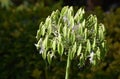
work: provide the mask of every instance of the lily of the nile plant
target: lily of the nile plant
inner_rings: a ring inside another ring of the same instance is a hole
[[[71,7],[65,6],[61,11],[61,13],[59,10],[53,11],[51,15],[46,18],[45,22],[41,22],[38,29],[36,37],[38,42],[35,44],[37,48],[42,56],[44,60],[47,60],[49,64],[50,64],[54,56],[56,56],[56,54],[59,54],[61,58],[64,55],[68,56],[67,57],[66,74],[65,79],[68,79],[69,75],[69,71],[71,62],[74,58],[79,58],[79,62],[78,64],[82,67],[85,63],[85,62],[89,57],[90,64],[94,65],[98,64],[96,63],[101,60],[105,56],[106,52],[106,41],[104,36],[105,34],[105,28],[103,24],[97,22],[97,18],[94,14],[93,16],[92,14],[87,17],[85,17],[85,13],[84,9],[80,8],[74,16],[73,7]]]

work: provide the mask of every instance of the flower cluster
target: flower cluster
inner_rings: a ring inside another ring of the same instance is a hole
[[[95,65],[97,61],[102,59],[103,56],[104,58],[106,51],[106,47],[104,35],[105,35],[105,29],[103,24],[97,22],[97,19],[95,15],[91,15],[87,17],[86,18],[84,9],[80,8],[74,16],[73,8],[71,7],[65,6],[61,11],[61,12],[58,10],[52,12],[51,16],[48,16],[45,22],[41,22],[39,26],[39,28],[37,32],[36,39],[37,37],[38,42],[36,45],[37,49],[41,52],[39,53],[42,54],[43,59],[47,59],[50,64],[51,62],[53,57],[57,54],[61,55],[59,56],[65,55],[69,56],[70,60],[71,60],[76,57],[79,58],[80,64],[81,66],[84,65],[85,62],[88,57],[90,57],[90,59],[89,59],[91,64]]]

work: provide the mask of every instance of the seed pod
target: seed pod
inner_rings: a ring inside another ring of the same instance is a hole
[[[83,66],[85,62],[84,58],[83,53],[81,53],[79,61],[80,61],[81,68]]]
[[[70,35],[71,31],[68,27],[67,36],[67,38],[70,39]]]
[[[48,38],[48,34],[43,41],[43,44],[42,42],[43,47],[47,48]]]
[[[37,50],[41,47],[42,43],[42,39],[41,37],[36,45],[35,43],[35,45],[37,49]]]
[[[39,31],[38,29],[36,37],[38,41],[40,39],[41,35],[40,29]]]
[[[67,33],[67,27],[65,27],[67,26],[63,27],[63,35],[66,39]]]
[[[50,26],[47,28],[48,32],[47,30],[48,35],[50,35],[52,31],[52,27]]]
[[[53,53],[50,53],[50,50],[47,55],[47,59],[49,64],[51,64],[53,55]]]
[[[98,46],[96,53],[97,59],[100,60],[100,48]]]
[[[90,40],[87,40],[87,47],[86,48],[89,53],[91,51],[91,47]]]
[[[63,54],[64,48],[62,43],[58,43],[57,46],[58,52],[61,57]]]
[[[63,16],[67,13],[68,9],[68,6],[64,7],[61,11],[61,16]]]
[[[99,39],[102,40],[104,39],[104,35],[102,29],[99,28]]]
[[[70,35],[70,39],[73,44],[75,40],[75,33],[73,31]]]
[[[81,53],[82,47],[81,43],[78,48],[77,55],[78,57]]]
[[[85,28],[84,33],[84,37],[86,41],[87,38],[87,28]]]
[[[79,23],[81,19],[82,19],[85,12],[84,9],[80,8],[75,15],[74,20],[78,22],[76,23]]]
[[[68,28],[69,26],[71,30],[72,29],[74,25],[74,20],[72,16],[68,18],[70,18],[70,21],[68,21]]]
[[[85,20],[83,20],[81,24],[82,27],[85,28]]]
[[[46,59],[46,50],[44,49],[42,55],[42,57],[45,61]]]
[[[101,22],[99,25],[103,33],[104,31],[105,33],[105,28],[103,24]]]
[[[76,52],[76,46],[77,48],[76,43],[77,42],[75,42],[72,48],[70,57],[71,59],[71,61],[74,57]]]
[[[95,35],[97,33],[97,29],[98,27],[96,22],[94,25],[94,29]]]
[[[46,29],[44,25],[42,26],[40,32],[41,30],[41,35],[44,36],[45,34],[45,29]]]
[[[80,35],[84,34],[83,33],[83,28],[81,24],[80,23],[79,30]]]
[[[96,43],[96,39],[94,38],[92,46],[92,49],[95,49]]]
[[[52,47],[54,52],[56,49],[56,40],[53,40]]]
[[[61,42],[62,40],[60,33],[59,35],[58,33],[58,41]]]

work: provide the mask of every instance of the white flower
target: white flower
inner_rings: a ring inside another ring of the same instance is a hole
[[[93,50],[90,54],[90,60],[89,58],[91,64],[92,63],[93,63],[94,54]]]

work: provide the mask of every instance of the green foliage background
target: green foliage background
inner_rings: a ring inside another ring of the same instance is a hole
[[[39,54],[34,45],[36,42],[36,38],[35,38],[37,30],[39,26],[40,21],[44,20],[48,15],[50,15],[53,10],[60,9],[62,8],[62,0],[57,2],[58,1],[50,0],[43,0],[39,1],[39,0],[34,3],[35,4],[29,3],[27,5],[22,3],[18,7],[13,4],[6,8],[6,7],[1,6],[0,9],[0,79],[64,79],[65,69],[66,63],[65,59],[64,61],[56,60],[60,62],[53,62],[52,66],[47,65],[47,68],[42,58]],[[87,12],[87,14],[92,13],[97,15],[99,21],[105,24],[106,30],[107,30],[106,37],[106,38],[108,42],[108,52],[106,56],[104,61],[101,62],[98,66],[90,68],[85,67],[84,69],[79,68],[76,63],[77,62],[73,62],[71,67],[70,78],[73,79],[120,79],[120,21],[120,8],[118,8],[115,12],[111,11],[108,13],[103,12],[99,7],[94,10],[95,11]],[[26,1],[28,0],[23,0]],[[47,69],[47,74],[46,72]]]

